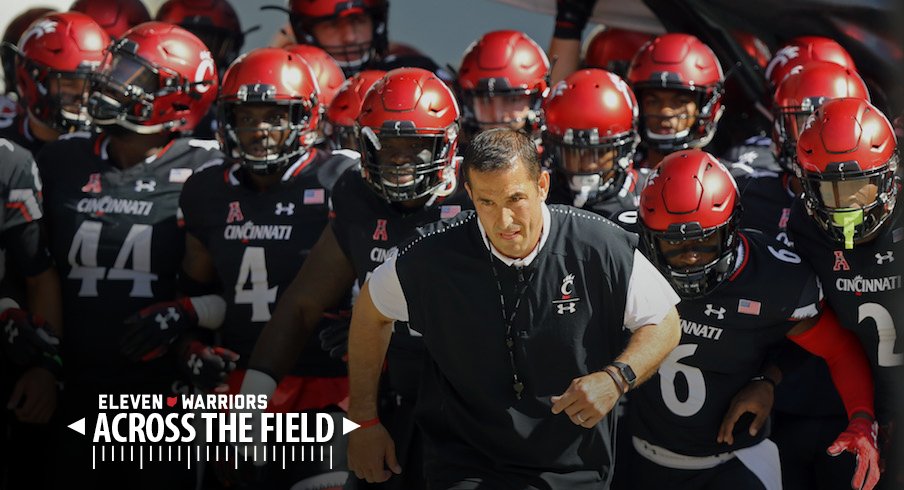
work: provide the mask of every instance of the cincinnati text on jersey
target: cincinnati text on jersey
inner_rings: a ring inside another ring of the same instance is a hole
[[[681,318],[680,323],[682,329],[685,334],[701,337],[718,341],[720,339],[723,329],[706,325],[683,319]]]
[[[852,278],[838,278],[835,283],[837,290],[844,292],[865,293],[883,292],[901,288],[902,284],[902,277],[901,275],[867,279],[859,275]]]
[[[255,225],[251,220],[241,225],[227,225],[224,230],[224,238],[227,240],[289,240],[291,237],[292,229],[292,225]]]
[[[76,207],[77,212],[97,215],[108,214],[125,214],[141,216],[148,216],[153,208],[153,202],[148,201],[113,198],[109,196],[104,196],[99,198],[84,198],[79,201]]]

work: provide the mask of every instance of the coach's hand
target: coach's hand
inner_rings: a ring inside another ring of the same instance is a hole
[[[566,391],[561,395],[552,397],[552,413],[558,414],[564,411],[575,424],[587,428],[592,428],[602,420],[612,409],[616,404],[621,394],[611,377],[606,372],[597,372],[574,379]]]
[[[381,423],[371,427],[356,429],[349,434],[348,451],[349,469],[353,471],[358,479],[364,479],[370,483],[378,483],[386,481],[394,474],[399,474],[403,471],[397,460],[394,443],[389,433]]]

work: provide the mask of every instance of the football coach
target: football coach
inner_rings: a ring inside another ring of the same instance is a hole
[[[407,321],[413,330],[422,333],[429,355],[424,365],[416,418],[425,436],[425,472],[430,489],[606,489],[612,473],[615,422],[611,410],[623,394],[652,375],[681,338],[675,304],[680,300],[662,276],[637,250],[637,237],[601,217],[569,206],[546,206],[550,177],[542,170],[537,147],[524,133],[498,128],[479,134],[471,143],[462,165],[462,174],[476,209],[420,229],[419,235],[400,247],[398,257],[382,264],[363,287],[355,305],[349,339],[350,403],[349,418],[362,426],[349,435],[349,466],[361,478],[378,483],[401,471],[395,457],[393,440],[378,419],[378,384],[394,320]]]

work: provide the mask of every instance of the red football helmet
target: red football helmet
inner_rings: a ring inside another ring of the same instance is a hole
[[[826,102],[811,116],[798,140],[797,151],[798,164],[795,168],[803,184],[805,204],[809,213],[829,236],[849,249],[874,237],[893,210],[900,181],[895,132],[890,122],[880,111],[862,98],[841,98]]]
[[[695,298],[707,295],[731,276],[737,255],[739,238],[737,227],[741,208],[737,185],[729,172],[715,157],[699,149],[674,152],[665,157],[652,173],[640,196],[639,219],[642,230],[641,235],[651,260],[670,281],[678,294],[684,298]],[[695,261],[698,256],[714,258],[700,265],[694,262],[676,263],[684,254],[691,254]]]
[[[459,111],[455,97],[446,84],[430,71],[418,68],[401,68],[390,71],[367,92],[356,122],[362,156],[362,171],[364,179],[374,191],[389,202],[409,201],[432,195],[442,195],[455,189],[455,169],[454,160],[457,144]]]
[[[769,63],[766,69],[765,75],[772,87],[776,87],[796,67],[812,61],[823,61],[835,63],[856,72],[856,67],[850,54],[837,42],[828,38],[816,36],[801,36],[793,39],[783,46],[775,55]]]
[[[325,133],[330,140],[333,148],[338,149],[346,148],[358,150],[357,137],[355,133],[355,122],[360,112],[362,102],[368,90],[387,73],[382,70],[364,70],[348,79],[342,86],[325,112]]]
[[[244,42],[244,36],[238,16],[234,9],[227,0],[169,0],[158,9],[155,20],[178,25],[195,34],[211,51],[216,61],[219,69],[224,70],[238,55]]]
[[[715,134],[717,123],[723,111],[721,100],[724,75],[718,59],[710,48],[692,35],[676,33],[661,35],[645,45],[633,59],[627,75],[628,80],[641,104],[641,137],[647,145],[663,154],[683,149],[704,147]],[[687,93],[695,99],[696,111],[693,115],[687,113],[666,115],[644,113],[644,99],[647,91],[668,90]],[[670,128],[663,132],[658,131],[660,124],[651,127],[650,121],[668,121],[675,119],[694,119],[685,130]]]
[[[161,22],[148,22],[132,28],[111,45],[102,65],[92,78],[88,105],[93,124],[100,126],[118,125],[136,133],[151,134],[167,131],[191,131],[206,114],[217,93],[217,72],[215,62],[209,50],[197,37],[181,27]]]
[[[342,68],[346,76],[350,76],[364,68],[367,64],[385,57],[388,49],[387,24],[388,5],[386,0],[289,0],[289,13],[291,23],[297,42],[321,47],[333,56]],[[323,45],[313,34],[314,25],[323,22],[355,21],[355,16],[369,16],[373,26],[372,40],[368,42],[350,43],[339,45]]]
[[[151,20],[148,10],[140,0],[77,0],[71,5],[69,10],[83,13],[94,19],[114,40],[122,37],[126,31],[137,25]]]
[[[279,48],[259,48],[243,55],[232,64],[224,75],[218,99],[218,135],[228,158],[241,164],[251,172],[259,174],[273,174],[292,163],[309,150],[316,140],[320,110],[316,80],[308,64],[299,56]],[[278,111],[262,114],[260,118],[247,116],[240,119],[237,115],[243,105],[285,108],[285,115]]]
[[[602,29],[592,36],[587,44],[584,59],[584,65],[589,68],[598,68],[610,71],[624,77],[634,56],[644,44],[654,39],[655,35],[611,27]]]
[[[4,47],[17,44],[19,39],[26,29],[37,19],[55,11],[54,9],[48,8],[31,8],[21,13],[10,21],[3,33],[2,40],[2,44],[0,44],[0,58],[4,74],[4,93],[16,93],[15,78],[16,78],[15,71],[16,58],[14,50],[6,49]]]
[[[561,175],[575,199],[574,206],[583,207],[586,203],[601,201],[618,192],[632,164],[634,153],[639,140],[636,129],[638,114],[637,104],[632,92],[625,82],[615,74],[597,69],[583,69],[569,76],[554,87],[544,104],[544,111],[546,127],[544,133],[544,156]]]
[[[344,83],[346,78],[339,64],[325,51],[318,47],[311,45],[293,44],[295,45],[286,46],[285,49],[298,55],[304,59],[310,67],[314,74],[317,80],[320,92],[320,100],[324,109],[329,105]]]
[[[852,70],[830,62],[815,61],[796,67],[779,85],[773,97],[774,128],[773,133],[774,148],[777,153],[777,159],[785,170],[792,171],[796,153],[797,139],[808,117],[821,105],[829,99],[850,97],[870,100],[867,87],[859,75]]]
[[[110,38],[96,22],[86,15],[76,12],[49,14],[33,22],[21,37],[17,48],[18,56],[16,67],[17,84],[23,104],[33,117],[61,133],[88,128],[88,120],[84,102],[85,87],[91,74],[103,61]]]
[[[523,32],[506,30],[488,33],[470,45],[465,52],[459,71],[458,84],[465,113],[464,122],[475,132],[491,127],[508,126],[518,129],[538,130],[540,125],[540,105],[548,87],[550,64],[544,51]]]

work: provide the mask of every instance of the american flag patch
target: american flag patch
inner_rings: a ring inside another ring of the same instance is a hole
[[[904,239],[904,228],[898,228],[893,230],[892,234],[893,238],[893,243],[897,243]]]
[[[447,219],[451,218],[455,216],[461,212],[461,205],[443,205],[441,208],[440,219]]]
[[[744,299],[740,299],[738,306],[738,312],[743,314],[754,315],[760,315],[761,309],[761,302]]]
[[[325,193],[324,189],[305,189],[303,196],[303,204],[308,205],[319,204],[323,204],[325,201]]]

